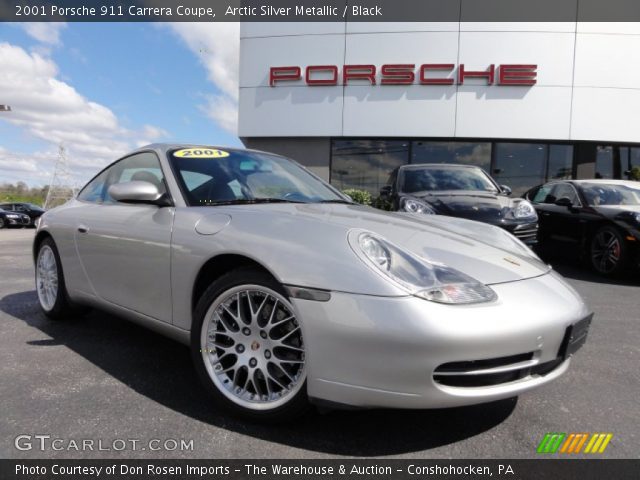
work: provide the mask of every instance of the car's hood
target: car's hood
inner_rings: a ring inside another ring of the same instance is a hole
[[[215,209],[216,215],[223,213],[231,217],[230,228],[224,230],[227,236],[245,237],[248,231],[257,229],[263,233],[265,245],[275,244],[266,255],[277,256],[273,248],[287,248],[285,254],[294,255],[298,244],[299,257],[310,251],[315,253],[314,259],[309,259],[306,263],[344,263],[352,265],[351,260],[358,261],[347,243],[347,233],[353,229],[360,229],[377,233],[395,244],[431,261],[445,264],[469,275],[486,284],[492,284],[516,281],[541,275],[549,271],[549,267],[543,263],[526,247],[502,229],[482,223],[451,217],[384,212],[372,208],[353,205],[329,204],[264,204],[249,206],[234,206]],[[278,234],[277,242],[269,240]]]
[[[487,223],[496,224],[502,221],[512,207],[513,201],[506,196],[480,192],[474,192],[464,193],[443,194],[431,194],[419,196],[421,200],[429,204],[438,214],[470,219],[480,221]]]

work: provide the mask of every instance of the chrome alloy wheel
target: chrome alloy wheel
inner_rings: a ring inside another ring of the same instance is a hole
[[[613,232],[606,230],[602,230],[593,238],[592,249],[592,262],[598,271],[605,274],[611,273],[617,266],[620,261],[621,255],[621,248],[620,240]]]
[[[37,291],[40,304],[45,311],[49,311],[53,309],[58,295],[58,273],[55,255],[50,246],[46,245],[39,250],[37,261],[36,276]]]
[[[285,297],[266,287],[257,285],[242,285],[228,290],[219,296],[207,311],[200,335],[201,352],[209,376],[220,392],[233,402],[245,408],[255,410],[270,410],[283,405],[298,392],[303,385],[306,377],[304,344],[301,329],[291,304]]]

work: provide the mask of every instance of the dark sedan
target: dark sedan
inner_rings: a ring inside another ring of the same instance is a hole
[[[616,180],[569,180],[551,182],[531,189],[524,196],[532,202],[540,217],[540,237],[541,247],[577,252],[601,275],[614,276],[640,263],[640,182]]]
[[[16,212],[6,211],[0,208],[0,229],[10,227],[24,227],[30,225],[30,220],[28,216],[24,214]]]
[[[38,218],[46,211],[38,206],[30,203],[20,202],[12,202],[8,203],[0,204],[0,208],[6,211],[18,213],[26,215],[29,217],[29,226],[35,227],[35,223]]]
[[[526,244],[531,245],[537,243],[537,216],[533,207],[528,201],[518,198],[510,199],[511,190],[507,187],[498,185],[484,170],[475,166],[448,164],[413,164],[399,167],[392,172],[386,186],[381,189],[381,198],[390,205],[392,210],[406,212],[424,214],[437,214],[464,218],[484,222],[504,228]]]

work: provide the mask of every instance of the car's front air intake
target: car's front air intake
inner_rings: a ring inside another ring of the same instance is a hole
[[[527,224],[525,225],[519,225],[515,227],[512,233],[515,236],[525,244],[529,245],[537,243],[538,229],[538,224]]]
[[[434,373],[434,379],[438,384],[455,387],[481,387],[492,386],[516,381],[531,375],[545,375],[553,370],[562,362],[562,358],[540,364],[534,357],[534,353],[530,352],[511,356],[489,359],[470,361],[451,362],[439,366]]]

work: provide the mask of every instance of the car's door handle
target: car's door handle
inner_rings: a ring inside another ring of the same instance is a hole
[[[77,232],[85,234],[88,233],[89,229],[87,226],[83,225],[79,225],[77,228]]]
[[[550,212],[546,212],[544,211],[540,213],[544,216],[549,216],[550,214]]]

